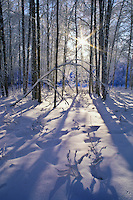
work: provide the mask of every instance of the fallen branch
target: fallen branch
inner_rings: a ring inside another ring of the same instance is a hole
[[[37,80],[37,81],[27,93],[15,102],[16,103],[11,104],[11,106],[14,106],[24,98],[29,95],[36,86],[41,80],[47,76],[56,69],[54,68],[52,69],[41,77],[41,78]]]

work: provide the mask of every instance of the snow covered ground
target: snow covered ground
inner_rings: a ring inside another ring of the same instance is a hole
[[[0,98],[0,200],[133,200],[133,91],[120,88],[110,89],[106,102],[95,96],[90,97],[85,90],[80,94],[72,99],[67,94],[66,96],[69,106],[64,100],[59,104],[56,109],[53,109],[53,97],[50,92],[48,96],[44,90],[43,99],[43,103],[39,105],[36,101],[32,101],[30,96],[24,99],[13,107],[9,107],[14,101],[22,95],[18,91],[18,95],[11,94],[9,98]]]

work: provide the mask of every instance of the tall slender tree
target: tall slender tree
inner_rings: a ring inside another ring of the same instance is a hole
[[[40,79],[40,23],[39,8],[39,0],[37,0],[37,46],[38,60],[38,79]],[[41,103],[41,84],[39,81],[38,86],[38,102]]]
[[[0,40],[2,41],[3,50],[3,54],[4,66],[4,87],[6,96],[8,97],[8,75],[7,64],[6,49],[5,36],[4,29],[3,14],[2,9],[2,5],[1,0],[0,1],[0,24],[1,36]]]
[[[4,89],[3,82],[3,78],[2,73],[3,75],[2,70],[3,72],[2,67],[2,39],[1,41],[2,35],[2,31],[0,27],[0,84],[2,96],[4,96]]]
[[[50,65],[49,58],[49,49],[50,43],[49,45],[50,39],[49,40],[50,36],[50,30],[49,17],[49,0],[47,0],[47,71],[49,71],[49,63]],[[47,76],[47,79],[49,79],[49,76]],[[47,86],[49,90],[49,85],[47,85]]]
[[[130,74],[130,86],[132,90],[133,87],[133,54],[131,60]],[[133,29],[133,0],[131,0],[131,26],[130,33],[130,37],[132,37]]]
[[[93,24],[93,0],[91,0],[91,17],[90,32],[90,70],[89,85],[89,93],[90,95],[93,89],[93,79],[92,68],[93,60],[93,56],[92,45],[93,47],[92,38]]]
[[[112,11],[113,4],[113,0],[108,0],[107,9],[105,17],[105,29],[104,44],[103,60],[102,71],[102,91],[103,99],[105,100],[106,98],[107,90],[106,88],[108,83],[107,76],[107,63],[108,47],[108,43],[109,33],[110,23]]]
[[[35,1],[33,0],[31,0],[32,9],[31,13],[32,12],[31,16],[32,14],[32,53],[31,58],[32,56],[31,60],[32,58],[32,85],[34,85],[36,83],[37,79],[37,73],[36,58],[36,30],[35,15]],[[33,89],[32,94],[32,99],[37,99],[38,97],[37,90],[37,86]]]
[[[13,63],[12,54],[12,34],[11,19],[10,12],[11,8],[10,1],[8,0],[7,4],[8,2],[8,28],[9,36],[8,39],[9,43],[8,47],[9,45],[8,57],[7,55],[8,59],[7,61],[8,65],[8,69],[10,70],[8,70],[10,75],[10,83],[12,87],[13,90],[14,78],[13,69],[13,65],[12,61]]]
[[[27,55],[26,70],[26,92],[27,90],[28,84],[28,80],[29,68],[29,64],[30,54],[30,50],[31,36],[31,20],[32,22],[31,17],[31,11],[32,9],[31,0],[29,0],[29,14],[28,29],[28,35],[27,50]]]
[[[113,39],[112,46],[111,47],[109,59],[108,66],[108,71],[107,74],[108,72],[107,76],[109,82],[109,76],[111,63],[112,59],[113,51],[115,43],[117,37],[117,33],[120,25],[120,21],[122,13],[122,12],[124,5],[124,4],[126,0],[123,0],[121,5],[120,10],[118,17],[118,19],[116,25],[114,34]]]
[[[132,28],[133,24],[133,17],[132,4],[132,0],[131,1],[131,18],[130,16],[131,20],[130,18],[131,22],[130,33],[129,40],[128,51],[127,66],[126,72],[125,85],[125,89],[127,89],[128,81],[129,66],[131,58],[130,53],[131,55],[131,48],[133,33],[132,35],[133,31],[133,26]],[[130,74],[132,74],[132,69],[131,72]],[[131,66],[132,68],[132,65]]]
[[[19,56],[18,54],[19,59],[19,63],[18,76],[19,87],[21,87],[21,31],[20,18],[20,14],[19,17],[18,28],[19,34],[18,39],[19,43],[18,46],[19,44],[18,50],[18,52]],[[18,13],[20,13],[20,0],[18,0]]]
[[[104,44],[103,46],[104,42],[104,33],[103,29],[104,29],[103,23],[104,11],[104,2],[103,0],[99,0],[99,56],[98,61],[99,59],[98,63],[98,67],[99,71],[101,71],[103,60],[103,54]],[[101,77],[99,77],[99,82],[101,78]],[[99,75],[100,76],[100,72]]]
[[[77,52],[78,54],[77,44],[78,46],[78,32],[77,19],[77,0],[75,0],[75,28],[76,34],[75,47],[75,63],[77,64],[77,57],[78,59],[77,55],[78,56]],[[76,66],[76,92],[78,95],[78,72],[77,65]]]
[[[22,47],[23,61],[23,93],[26,94],[26,77],[25,62],[25,24],[24,9],[24,0],[21,0],[22,14]]]
[[[65,20],[65,33],[64,48],[64,53],[63,62],[66,63],[67,49],[68,34],[67,32],[68,32],[67,28],[68,30],[67,16],[67,2],[66,0],[66,5]],[[65,66],[63,66],[63,71],[62,86],[62,97],[63,95],[63,94],[65,86]]]
[[[94,3],[94,23],[95,37],[95,59],[96,73],[96,95],[97,93],[99,97],[100,95],[99,84],[100,74],[100,70],[98,65],[97,56],[97,51],[98,53],[97,48],[97,29],[96,31],[97,27],[97,0],[95,0]]]
[[[54,109],[56,107],[57,95],[57,77],[58,79],[57,74],[58,60],[58,47],[59,43],[58,45],[59,39],[59,0],[56,0],[56,27],[57,25],[56,30],[56,53],[55,68],[56,69],[55,73],[56,71],[55,76],[55,86],[54,101]]]

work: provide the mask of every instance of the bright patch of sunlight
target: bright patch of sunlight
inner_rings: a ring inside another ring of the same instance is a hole
[[[81,37],[77,39],[79,40],[78,41],[80,45],[84,46],[88,44],[87,40],[85,39],[87,38]]]

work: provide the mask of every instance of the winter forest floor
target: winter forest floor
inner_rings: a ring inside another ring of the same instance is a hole
[[[63,101],[53,110],[53,95],[49,92],[48,96],[45,90],[42,98],[43,103],[39,104],[35,101],[31,101],[31,95],[24,99],[13,107],[9,107],[14,101],[22,95],[18,92],[16,95],[12,92],[9,98],[0,98],[0,200],[133,200],[133,93],[130,89],[126,90],[121,88],[110,89],[109,94],[105,102],[93,95],[90,97],[84,89],[79,95],[72,98],[66,94],[65,96],[70,105]]]

